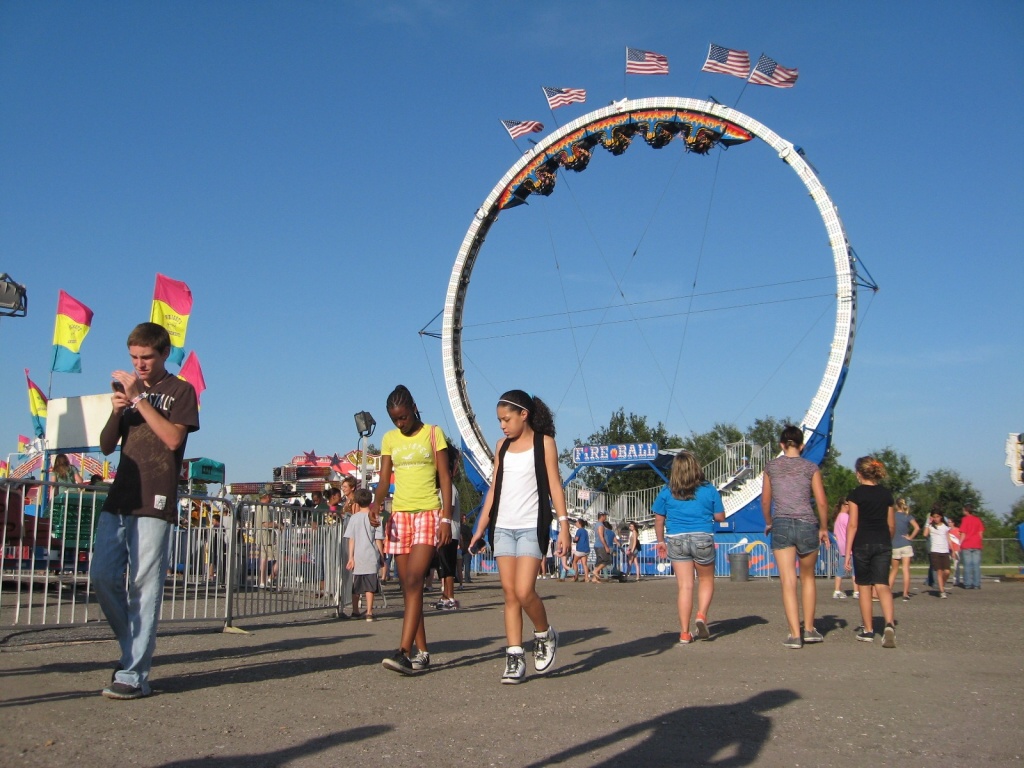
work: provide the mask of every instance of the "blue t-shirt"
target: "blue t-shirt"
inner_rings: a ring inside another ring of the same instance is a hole
[[[577,531],[576,538],[575,549],[581,553],[590,553],[589,534],[588,529],[581,528]]]
[[[665,486],[656,498],[651,508],[655,514],[666,518],[666,535],[670,536],[691,533],[714,533],[714,514],[725,510],[718,490],[708,482],[695,488],[695,499],[681,500],[674,497],[669,487]]]

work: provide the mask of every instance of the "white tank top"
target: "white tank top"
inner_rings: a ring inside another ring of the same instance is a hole
[[[536,528],[538,523],[538,492],[534,461],[534,450],[531,446],[530,450],[520,453],[506,452],[503,458],[501,496],[496,523],[496,527],[515,530]]]

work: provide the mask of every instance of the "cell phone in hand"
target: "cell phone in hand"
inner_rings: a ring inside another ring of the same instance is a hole
[[[125,391],[124,385],[118,380],[113,380],[111,383],[112,390],[116,392],[124,393]]]

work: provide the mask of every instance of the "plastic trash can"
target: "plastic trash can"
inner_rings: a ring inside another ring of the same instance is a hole
[[[749,566],[750,558],[749,553],[745,552],[739,552],[728,554],[730,569],[730,581],[742,581],[744,582],[749,580]]]

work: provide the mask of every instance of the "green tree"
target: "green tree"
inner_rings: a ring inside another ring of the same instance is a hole
[[[1014,537],[1016,533],[1017,526],[1024,522],[1024,497],[1016,501],[1011,507],[1010,511],[1006,519],[1007,525],[1013,532]]]
[[[855,472],[839,463],[840,452],[831,445],[821,465],[821,473],[831,513],[838,501],[848,495],[858,484]]]
[[[907,456],[897,451],[889,445],[879,450],[874,451],[869,454],[884,464],[887,474],[884,484],[893,494],[897,499],[905,496],[917,480],[920,472],[913,468]]]
[[[945,516],[958,521],[965,505],[970,505],[984,522],[987,528],[999,527],[999,522],[991,513],[984,509],[981,494],[970,482],[964,479],[955,471],[948,469],[939,469],[928,473],[923,480],[907,488],[906,496],[912,505],[912,513],[923,523],[932,510],[938,510]]]
[[[726,444],[743,441],[743,434],[735,425],[720,423],[716,423],[710,431],[703,433],[693,433],[688,437],[682,440],[682,447],[690,451],[695,455],[702,466],[706,466],[724,453]]]
[[[678,448],[684,444],[678,435],[670,435],[661,421],[654,426],[649,425],[646,417],[631,412],[627,415],[622,407],[611,414],[608,425],[592,434],[583,442],[578,438],[574,440],[573,447],[584,445],[607,445],[654,442],[661,448]],[[602,487],[613,494],[656,487],[664,482],[653,470],[640,470],[611,473],[607,470],[591,467],[587,467],[577,475],[583,483],[594,488]],[[561,451],[560,461],[567,466],[572,466],[572,447]]]
[[[763,419],[759,418],[745,431],[745,437],[748,442],[761,446],[768,445],[777,446],[783,428],[788,424],[792,424],[794,420],[787,418],[781,421],[766,415]]]

